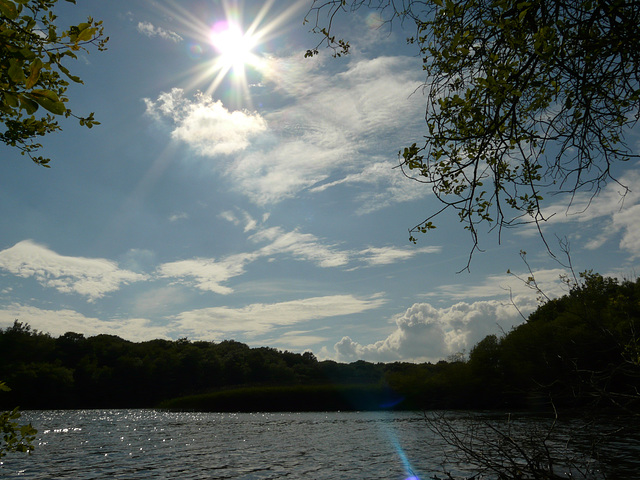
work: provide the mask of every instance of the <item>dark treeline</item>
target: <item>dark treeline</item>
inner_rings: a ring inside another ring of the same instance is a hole
[[[640,281],[619,281],[594,274],[585,274],[582,283],[565,296],[547,302],[530,315],[527,321],[501,337],[490,335],[473,347],[467,360],[459,358],[433,364],[356,362],[348,364],[319,360],[310,352],[301,354],[264,347],[252,348],[235,341],[212,342],[180,340],[157,340],[135,343],[110,335],[87,337],[71,332],[56,338],[16,321],[13,326],[0,331],[0,376],[13,390],[0,395],[0,408],[100,408],[168,406],[178,408],[221,410],[311,410],[395,408],[425,409],[440,408],[546,408],[552,400],[556,406],[583,406],[587,404],[637,409],[640,389]]]

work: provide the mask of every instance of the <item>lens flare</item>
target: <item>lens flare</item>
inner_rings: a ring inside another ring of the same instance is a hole
[[[187,51],[190,58],[194,60],[197,60],[201,58],[203,54],[203,49],[201,45],[197,44],[190,44]]]

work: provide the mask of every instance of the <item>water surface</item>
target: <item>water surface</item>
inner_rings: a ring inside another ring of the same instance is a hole
[[[77,411],[33,411],[23,413],[23,420],[31,422],[39,430],[32,455],[11,454],[4,458],[0,470],[0,477],[10,479],[68,479],[83,480],[108,478],[127,479],[234,479],[250,480],[273,479],[383,479],[387,480],[430,479],[435,475],[443,477],[443,461],[453,459],[453,449],[427,427],[423,415],[418,412],[396,412],[260,413],[248,414],[171,412],[155,410],[81,410]],[[470,414],[459,413],[450,417],[457,422],[467,421]],[[637,453],[640,441],[636,438],[631,451]],[[453,468],[454,473],[464,472],[464,464]],[[499,415],[491,421],[505,422],[504,416]],[[627,478],[616,473],[613,478]],[[622,449],[629,452],[629,444]]]

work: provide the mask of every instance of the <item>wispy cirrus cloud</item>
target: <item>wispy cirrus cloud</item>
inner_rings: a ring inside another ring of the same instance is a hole
[[[175,32],[163,29],[155,26],[149,22],[138,22],[137,26],[137,30],[144,35],[150,37],[159,37],[163,39],[171,41],[175,43],[179,43],[184,40],[180,35]]]
[[[243,210],[240,211],[240,218],[234,211],[227,210],[220,213],[219,217],[237,226],[244,223],[244,231],[245,233],[256,229],[258,225],[258,221],[252,217],[249,213]],[[268,215],[263,216],[263,223],[268,217]]]
[[[274,227],[261,230],[249,238],[257,242],[267,240],[271,242],[257,251],[260,256],[281,255],[290,255],[296,259],[310,261],[323,268],[347,266],[349,264],[363,264],[370,266],[386,265],[407,260],[417,255],[441,252],[441,247],[433,246],[410,248],[392,246],[378,247],[370,247],[360,250],[345,250],[334,244],[325,245],[321,239],[314,235],[297,231],[286,231],[279,227]]]
[[[257,247],[250,251],[233,254],[217,258],[195,258],[163,263],[156,267],[153,275],[139,273],[119,267],[118,263],[107,259],[63,256],[42,245],[26,240],[0,252],[0,268],[20,277],[26,278],[33,277],[42,285],[66,293],[75,293],[86,297],[92,302],[131,283],[158,279],[165,279],[201,290],[226,295],[233,293],[234,289],[227,284],[231,279],[246,274],[247,266],[261,258],[269,258],[310,262],[321,268],[345,267],[351,264],[369,266],[385,265],[409,259],[416,255],[439,252],[439,247],[426,247],[411,249],[392,247],[371,247],[361,250],[345,250],[334,244],[329,244],[314,235],[296,230],[287,231],[280,227],[265,228],[244,211],[241,220],[228,211],[222,216],[230,221],[244,224],[244,231],[251,234],[248,239]],[[153,269],[153,252],[133,250],[122,257],[125,264],[136,269]]]
[[[347,174],[340,179],[313,187],[310,191],[315,192],[321,192],[331,188],[343,185],[363,186],[367,188],[356,196],[359,206],[356,211],[357,214],[365,214],[374,212],[393,204],[411,201],[426,197],[431,193],[429,188],[425,188],[424,184],[407,178],[398,167],[398,162],[381,159],[376,160],[376,156],[371,156],[372,163],[363,167],[359,172]]]
[[[453,284],[440,285],[424,297],[435,297],[449,300],[478,299],[486,298],[525,297],[537,296],[534,284],[528,285],[526,281],[532,273],[523,271],[518,273],[514,270],[513,274],[488,275],[481,283],[475,285]],[[571,272],[563,268],[541,269],[533,271],[533,276],[537,285],[540,290],[551,297],[567,293],[565,284],[562,280],[563,277],[571,278]]]
[[[27,322],[33,328],[50,334],[54,336],[61,336],[68,332],[81,332],[85,335],[90,336],[102,334],[116,335],[129,341],[144,341],[157,338],[164,338],[168,340],[170,331],[166,326],[154,325],[150,320],[143,318],[133,318],[106,320],[86,316],[76,311],[68,309],[53,310],[49,309],[43,309],[18,303],[14,303],[9,305],[0,307],[0,326],[10,327],[16,319]]]
[[[235,254],[217,259],[211,258],[197,258],[166,263],[158,267],[157,271],[159,276],[163,278],[173,278],[179,281],[192,284],[201,290],[209,291],[224,295],[233,293],[233,289],[225,284],[233,278],[245,274],[247,265],[261,258],[281,256],[289,256],[296,260],[313,262],[318,266],[326,268],[348,264],[349,254],[325,245],[316,236],[295,231],[287,232],[278,227],[262,229],[249,237],[255,243],[268,243],[252,252]],[[238,220],[227,212],[227,217],[231,220]],[[251,230],[256,227],[250,221]]]
[[[0,267],[20,277],[27,278],[33,277],[43,286],[50,287],[64,293],[76,293],[86,297],[91,302],[104,296],[108,293],[116,291],[123,285],[148,279],[148,276],[119,268],[117,263],[106,259],[63,256],[42,245],[29,240],[24,240],[7,249],[0,251]]]
[[[370,247],[360,251],[358,255],[362,261],[370,265],[386,265],[407,260],[417,255],[425,253],[441,253],[441,247],[437,246],[420,247],[412,248],[401,248],[389,246],[384,247]]]
[[[318,266],[326,268],[346,265],[349,261],[349,253],[338,249],[335,245],[326,245],[313,234],[302,233],[296,230],[292,231],[286,231],[279,226],[260,230],[249,238],[255,242],[262,242],[266,241],[271,242],[257,251],[260,256],[285,255],[290,255],[296,259],[310,261],[314,263]]]
[[[415,59],[408,57],[382,57],[371,60],[352,59],[344,72],[336,74],[327,71],[320,61],[304,59],[300,54],[286,58],[268,58],[262,85],[289,99],[280,109],[262,114],[240,110],[230,111],[219,101],[203,93],[188,99],[180,88],[163,93],[155,100],[146,99],[147,113],[159,121],[170,120],[173,139],[185,142],[197,156],[213,158],[222,155],[233,156],[232,161],[216,164],[219,172],[229,180],[229,188],[241,193],[261,207],[295,197],[304,191],[318,192],[328,188],[321,183],[341,175],[343,180],[330,182],[331,186],[365,183],[378,185],[375,194],[359,196],[361,214],[396,202],[414,200],[428,194],[428,189],[418,189],[398,171],[391,168],[398,149],[421,135],[419,127],[407,128],[406,118],[419,118],[424,105],[418,94],[412,96],[422,81],[416,73]]]
[[[364,298],[357,298],[351,295],[336,295],[306,298],[297,300],[267,304],[252,304],[241,308],[219,307],[206,308],[184,312],[174,317],[176,329],[192,338],[211,339],[227,338],[230,333],[243,333],[250,337],[262,335],[279,327],[290,326],[314,320],[319,320],[331,317],[355,314],[380,307],[387,301],[379,294]]]
[[[223,284],[232,278],[241,275],[245,273],[245,266],[257,258],[256,254],[247,253],[231,255],[218,260],[211,258],[197,258],[166,263],[159,266],[157,270],[158,275],[162,278],[174,278],[193,285],[200,290],[209,291],[224,295],[232,293],[233,289]]]
[[[595,198],[591,192],[580,192],[571,197],[550,205],[543,210],[544,216],[549,219],[541,226],[545,229],[553,226],[572,222],[578,226],[593,227],[594,222],[599,225],[598,233],[587,239],[584,245],[587,249],[596,250],[615,237],[619,236],[619,247],[631,253],[631,259],[640,258],[640,224],[637,220],[640,216],[640,189],[636,187],[640,184],[640,173],[636,170],[628,170],[618,179],[619,183],[610,181]],[[524,235],[535,235],[539,232],[532,227],[519,232]],[[590,228],[590,233],[594,232],[594,228]]]
[[[296,230],[287,231],[281,227],[262,227],[249,216],[241,220],[232,212],[226,211],[221,215],[227,220],[237,225],[245,222],[244,232],[256,230],[249,236],[249,240],[256,245],[255,249],[249,252],[235,254],[217,259],[211,258],[197,258],[161,264],[156,271],[161,278],[172,278],[179,282],[191,284],[200,289],[224,295],[233,293],[234,289],[226,284],[232,279],[245,274],[249,264],[261,258],[267,258],[310,262],[321,268],[333,268],[348,267],[353,268],[381,266],[408,260],[418,255],[439,253],[442,248],[435,246],[410,248],[389,246],[381,247],[370,247],[360,250],[342,249],[338,244],[328,244],[322,239],[314,235]]]

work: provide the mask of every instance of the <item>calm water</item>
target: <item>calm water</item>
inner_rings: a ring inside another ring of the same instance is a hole
[[[36,449],[31,455],[11,454],[4,458],[0,470],[0,477],[10,479],[70,479],[81,480],[111,478],[124,479],[283,479],[430,479],[435,475],[443,476],[441,462],[453,452],[426,425],[422,414],[409,412],[365,412],[234,414],[210,413],[183,413],[152,410],[25,411],[22,420],[31,421],[38,430]],[[632,466],[640,449],[640,438],[623,441],[621,458]],[[468,414],[453,414],[454,423],[468,421]],[[634,476],[626,477],[619,472],[612,478],[638,478]],[[505,418],[493,418],[500,423]]]

